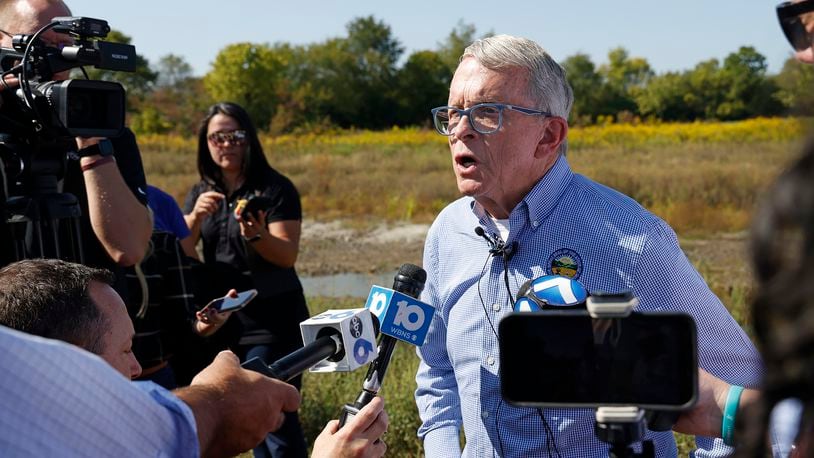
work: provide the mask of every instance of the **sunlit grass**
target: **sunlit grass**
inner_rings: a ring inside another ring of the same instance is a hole
[[[691,261],[736,319],[749,332],[748,306],[752,282],[742,242],[754,207],[771,182],[796,154],[805,129],[803,122],[793,119],[759,119],[730,123],[611,125],[571,129],[568,158],[574,170],[630,196],[664,219],[676,230]],[[343,218],[363,224],[370,219],[429,223],[441,208],[458,197],[445,139],[431,131],[396,129],[384,132],[346,131],[262,139],[270,164],[291,178],[301,193],[305,218],[320,220]],[[390,456],[422,456],[421,447],[415,435],[419,422],[413,397],[417,359],[413,349],[401,343],[394,356],[383,390],[391,423],[387,437]],[[194,139],[164,136],[139,136],[148,181],[161,187],[181,201],[197,178]],[[309,441],[316,437],[328,419],[337,417],[342,404],[353,401],[361,388],[364,371],[345,374],[305,374],[302,419]],[[311,297],[308,302],[312,315],[329,308],[360,307],[359,299],[330,300]],[[693,445],[692,438],[678,435],[680,456],[686,456]],[[711,259],[709,254],[720,248],[721,240],[732,242],[732,249]]]
[[[657,124],[595,126],[571,129],[568,158],[576,171],[629,195],[666,220],[682,235],[691,236],[712,232],[745,230],[750,212],[765,186],[789,160],[802,136],[804,122],[793,119],[757,119],[730,123]],[[442,207],[458,197],[445,138],[428,130],[395,129],[381,132],[343,131],[262,139],[271,165],[291,178],[300,191],[306,219],[328,220],[341,217],[429,223]],[[181,201],[198,177],[196,166],[196,139],[169,136],[144,136],[139,138],[148,180],[169,192]]]

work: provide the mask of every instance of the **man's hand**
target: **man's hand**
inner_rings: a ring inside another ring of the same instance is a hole
[[[381,397],[376,397],[354,417],[340,429],[338,420],[330,421],[315,441],[313,450],[312,458],[330,457],[355,458],[382,457],[387,449],[386,444],[381,440],[381,436],[386,432],[389,423],[387,414],[384,410],[384,403]]]
[[[178,390],[176,394],[189,405],[195,415],[202,456],[212,457],[233,456],[249,449],[261,442],[268,433],[276,430],[282,426],[285,412],[294,412],[300,405],[300,396],[296,388],[286,383],[266,377],[258,373],[240,368],[239,359],[231,352],[223,351],[218,354],[213,362],[193,379],[190,387]]]
[[[682,413],[673,427],[674,431],[686,434],[714,437],[721,437],[721,428],[725,406],[730,384],[718,378],[699,367],[698,387],[698,399],[696,405],[691,409]],[[757,390],[745,389],[741,396],[739,409],[755,401],[759,394]]]

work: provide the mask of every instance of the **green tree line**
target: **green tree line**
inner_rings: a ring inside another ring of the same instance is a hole
[[[370,16],[353,19],[346,26],[346,35],[307,45],[283,43],[233,43],[218,51],[208,73],[202,77],[193,77],[191,66],[179,55],[167,54],[154,64],[139,56],[138,70],[131,74],[92,70],[90,78],[120,81],[128,89],[128,111],[132,128],[139,133],[167,133],[192,134],[206,107],[216,101],[228,100],[246,106],[259,128],[272,134],[322,130],[333,127],[379,129],[395,126],[430,126],[429,109],[445,103],[450,80],[464,47],[478,37],[475,26],[461,22],[432,50],[423,50],[404,56],[404,48],[387,24]],[[578,125],[639,120],[683,121],[706,120],[737,120],[760,116],[814,115],[814,98],[809,89],[814,81],[814,67],[802,65],[790,57],[777,75],[768,74],[766,58],[750,46],[744,46],[723,58],[700,62],[692,69],[656,74],[644,58],[631,56],[623,47],[610,50],[606,62],[597,66],[586,54],[576,54],[561,61],[576,95],[570,123]],[[131,38],[116,30],[107,39],[130,44]]]

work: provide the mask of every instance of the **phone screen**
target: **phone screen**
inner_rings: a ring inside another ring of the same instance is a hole
[[[632,405],[657,410],[682,410],[692,406],[697,396],[697,343],[695,323],[689,315],[678,313],[633,313],[626,318],[606,319],[592,319],[587,311],[559,312],[513,313],[502,320],[499,326],[501,369],[500,374],[503,396],[510,404],[540,407],[591,407]]]
[[[252,289],[238,293],[237,297],[230,297],[228,296],[216,299],[207,306],[214,307],[220,312],[232,311],[240,309],[246,306],[257,294],[257,289]]]

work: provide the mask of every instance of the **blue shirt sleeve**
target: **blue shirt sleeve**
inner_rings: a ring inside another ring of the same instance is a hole
[[[153,212],[154,220],[154,229],[172,233],[179,240],[186,238],[191,233],[187,226],[180,208],[176,201],[172,196],[155,186],[149,185],[147,190],[148,198],[148,204]]]
[[[195,420],[189,407],[174,395],[152,382],[130,382],[96,356],[64,343],[31,336],[0,326],[0,348],[4,349],[0,362],[0,412],[0,448],[5,456],[120,456],[197,457],[200,453]]]

